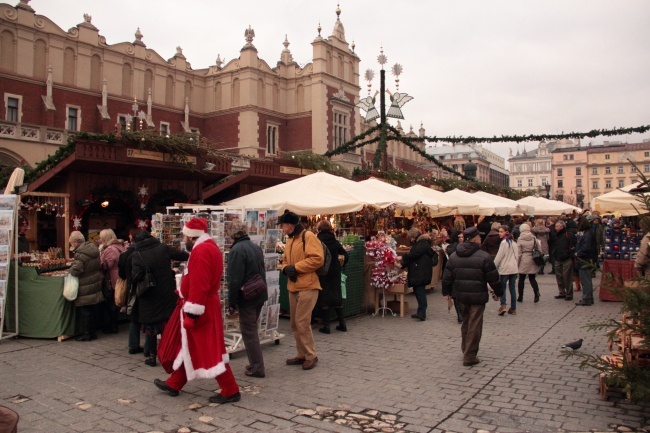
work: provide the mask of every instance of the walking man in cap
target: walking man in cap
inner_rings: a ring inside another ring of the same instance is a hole
[[[457,246],[456,252],[448,261],[443,275],[442,286],[442,293],[448,301],[453,296],[460,305],[462,317],[461,333],[462,337],[461,347],[463,354],[463,366],[472,366],[478,364],[480,360],[477,355],[482,334],[483,318],[485,306],[489,299],[487,284],[493,289],[498,300],[502,293],[502,289],[499,283],[499,275],[492,257],[486,252],[481,250],[481,240],[479,230],[475,227],[470,227],[463,232],[465,241]]]
[[[314,272],[323,265],[324,259],[323,247],[320,241],[314,233],[304,229],[297,214],[286,210],[278,221],[284,234],[289,237],[285,247],[281,267],[282,273],[288,277],[287,287],[289,292],[290,310],[290,323],[296,343],[297,356],[286,360],[286,365],[301,365],[303,370],[311,370],[318,362],[311,325],[311,316],[321,288],[318,275]]]
[[[165,370],[172,375],[165,381],[155,379],[154,384],[160,389],[172,396],[177,396],[188,380],[215,378],[221,389],[220,393],[210,397],[209,402],[222,404],[239,401],[242,396],[229,364],[229,356],[226,351],[220,301],[218,294],[223,270],[223,258],[220,250],[208,233],[206,221],[200,218],[193,218],[184,225],[183,232],[186,249],[191,252],[178,292],[179,302],[164,330],[160,345],[159,358]],[[163,359],[161,355],[172,352],[173,359]]]

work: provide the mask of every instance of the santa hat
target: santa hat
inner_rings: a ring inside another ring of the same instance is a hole
[[[204,219],[200,218],[193,218],[185,224],[182,230],[182,233],[189,238],[195,238],[200,237],[203,233],[208,232],[207,223]]]

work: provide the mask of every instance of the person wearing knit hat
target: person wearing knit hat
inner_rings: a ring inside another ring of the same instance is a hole
[[[183,231],[186,248],[191,253],[178,290],[179,301],[167,324],[160,343],[159,358],[167,373],[172,375],[165,381],[155,379],[154,384],[160,389],[172,396],[177,396],[187,381],[199,378],[207,379],[215,378],[221,389],[220,393],[210,397],[209,402],[222,404],[239,401],[241,397],[238,386],[229,364],[229,356],[226,350],[219,292],[223,269],[223,256],[219,248],[209,234],[206,221],[200,218],[193,218],[184,225]]]
[[[296,356],[286,360],[286,365],[301,365],[303,370],[309,370],[315,367],[318,360],[311,324],[312,312],[317,302],[321,288],[319,277],[315,272],[324,264],[324,253],[323,246],[315,234],[303,227],[300,223],[298,215],[288,210],[277,220],[283,232],[288,238],[284,251],[281,267],[281,272],[288,277],[287,287],[289,295],[290,309],[290,321],[293,334],[296,341]]]
[[[542,248],[541,243],[531,231],[530,226],[526,223],[520,225],[520,236],[517,242],[518,254],[518,261],[517,265],[519,274],[518,285],[518,295],[517,302],[523,302],[524,289],[526,277],[528,277],[534,293],[534,302],[538,302],[540,297],[540,293],[538,284],[536,280],[536,275],[539,270],[539,266],[534,262],[533,253],[536,250],[542,253]]]

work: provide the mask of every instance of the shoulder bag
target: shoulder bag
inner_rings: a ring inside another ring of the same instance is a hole
[[[533,259],[534,263],[538,266],[541,266],[545,264],[544,256],[541,251],[540,245],[537,243],[541,242],[539,240],[535,238],[534,240],[534,244],[532,254]]]
[[[151,270],[144,260],[138,251],[137,253],[141,260],[145,269],[145,274],[143,279],[137,283],[136,296],[139,297],[143,295],[146,291],[152,287],[156,287],[156,283],[155,278]]]
[[[256,299],[260,297],[263,293],[267,291],[267,286],[266,281],[262,277],[261,272],[261,268],[264,264],[259,255],[259,253],[255,253],[258,255],[258,272],[241,286],[241,290],[244,301],[251,301]]]

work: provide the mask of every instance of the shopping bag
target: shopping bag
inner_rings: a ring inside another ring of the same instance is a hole
[[[167,322],[162,334],[158,347],[158,358],[166,373],[171,374],[173,371],[173,364],[181,349],[182,344],[181,341],[180,316],[180,307],[178,305]]]
[[[341,273],[341,289],[342,299],[346,299],[347,295],[346,283],[347,277],[345,274]]]
[[[114,292],[114,302],[117,307],[123,307],[126,301],[127,287],[126,280],[118,277],[115,285]]]
[[[79,281],[77,277],[76,277],[69,274],[65,276],[64,280],[63,297],[69,301],[74,301],[77,297],[78,293]]]

